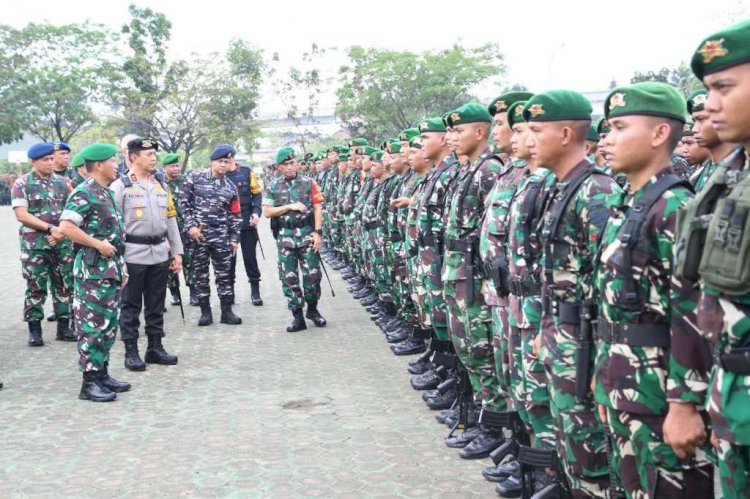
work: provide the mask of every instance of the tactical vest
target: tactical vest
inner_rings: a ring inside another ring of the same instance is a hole
[[[296,229],[308,228],[301,235],[306,235],[312,232],[314,221],[312,198],[312,191],[313,181],[308,177],[298,175],[296,178],[290,181],[282,180],[277,183],[274,195],[274,206],[280,206],[300,202],[306,206],[308,212],[304,213],[297,211],[291,211],[279,217],[279,225],[283,235],[292,235],[287,233]],[[291,188],[293,184],[295,192],[294,194]]]
[[[542,214],[542,209],[545,203],[545,199],[540,199],[539,194],[543,188],[547,180],[545,177],[538,177],[529,181],[527,186],[526,195],[519,209],[519,216],[520,228],[523,235],[524,257],[527,268],[531,270],[538,258],[540,252],[532,250],[531,239],[532,228],[536,226]]]

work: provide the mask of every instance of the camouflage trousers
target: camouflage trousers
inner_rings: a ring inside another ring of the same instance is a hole
[[[121,293],[120,282],[112,279],[100,280],[93,280],[75,279],[73,295],[73,324],[78,337],[79,366],[82,371],[99,371],[104,369],[109,360],[109,352],[116,339]]]
[[[641,498],[713,498],[713,465],[708,457],[709,448],[699,448],[694,459],[688,464],[678,459],[670,446],[664,443],[662,428],[665,417],[659,416],[637,415],[609,408],[607,412],[613,440],[613,462],[617,463],[622,484],[628,497]]]
[[[503,304],[498,306],[494,305],[490,306],[492,321],[491,329],[492,333],[495,365],[495,369],[499,384],[505,387],[514,410],[519,411],[519,416],[523,417],[521,413],[523,409],[518,402],[520,399],[514,395],[511,385],[511,376],[510,372],[511,360],[511,355],[516,351],[511,347],[510,340],[510,336],[511,332],[509,327],[507,301]],[[520,339],[515,342],[516,348],[520,343]]]
[[[442,261],[436,247],[427,246],[419,249],[419,264],[422,268],[420,274],[422,281],[422,286],[426,292],[424,298],[424,308],[434,332],[434,336],[441,341],[446,341],[450,339],[448,330],[447,307],[445,301],[443,290],[443,283],[441,279]]]
[[[415,304],[412,298],[409,285],[410,280],[407,260],[402,254],[403,249],[402,245],[394,259],[394,264],[392,272],[393,282],[394,280],[393,292],[397,297],[397,305],[402,319],[404,323],[410,326],[418,326],[418,318]]]
[[[718,466],[722,491],[725,498],[732,498],[745,499],[750,498],[750,446],[732,444],[725,440],[719,439],[718,456]]]
[[[320,259],[318,252],[313,251],[312,245],[292,248],[283,247],[280,242],[277,246],[278,252],[278,267],[283,293],[288,302],[288,309],[293,310],[302,308],[305,303],[318,303],[321,294],[320,285],[321,278]],[[300,272],[301,276],[302,286],[300,286]]]
[[[424,281],[422,277],[418,253],[416,256],[409,256],[406,261],[407,271],[407,281],[411,300],[414,306],[414,314],[420,327],[424,329],[431,328],[431,321],[426,309],[427,291],[423,284]]]
[[[213,262],[215,284],[220,298],[229,299],[233,294],[233,290],[230,273],[231,257],[231,248],[228,234],[222,231],[215,233],[207,232],[205,241],[194,245],[192,266],[194,272],[196,296],[199,300],[210,296],[209,275],[209,264]]]
[[[591,392],[587,393],[586,400],[578,401],[575,395],[575,380],[578,367],[577,341],[578,325],[563,323],[557,323],[547,314],[542,320],[542,351],[540,357],[544,365],[547,376],[557,449],[574,496],[578,498],[597,497],[605,497],[609,488],[609,474],[606,439],[604,428],[598,416]],[[590,382],[594,364],[594,349],[590,353],[590,366],[586,383]]]
[[[475,278],[470,283],[466,280],[446,281],[444,287],[445,300],[447,305],[449,329],[452,342],[459,359],[466,369],[473,389],[475,402],[480,407],[499,412],[507,411],[507,394],[502,389],[495,372],[495,362],[490,329],[491,317],[490,308],[484,303],[480,288],[480,280]],[[475,299],[473,303],[468,304],[466,298],[468,294],[466,287],[473,283]]]
[[[542,363],[533,351],[533,342],[539,332],[539,328],[518,328],[511,325],[511,337],[520,339],[521,375],[522,385],[521,389],[524,411],[528,419],[527,430],[533,435],[532,446],[551,448],[555,446],[555,435],[552,415],[550,409],[550,398],[545,370]]]
[[[26,282],[23,316],[24,321],[38,321],[44,318],[43,305],[46,299],[48,282],[51,284],[52,298],[55,314],[59,317],[70,318],[70,302],[72,283],[72,269],[74,257],[71,244],[61,243],[54,248],[45,250],[30,250],[21,252],[22,275]]]
[[[192,241],[185,235],[182,240],[184,251],[182,258],[182,262],[183,274],[186,285],[190,287],[194,285],[194,274],[192,262],[193,258],[192,259],[193,254]],[[169,272],[168,277],[168,283],[167,287],[171,289],[179,287],[179,275],[173,272]]]
[[[390,300],[390,277],[386,263],[385,248],[382,239],[382,233],[379,228],[374,228],[367,232],[367,250],[369,258],[369,268],[371,269],[375,292],[376,292],[382,301],[386,301]]]

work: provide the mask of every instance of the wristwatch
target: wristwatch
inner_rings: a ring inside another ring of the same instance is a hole
[[[51,233],[53,226],[51,224],[47,224],[47,226],[45,232],[47,233]]]

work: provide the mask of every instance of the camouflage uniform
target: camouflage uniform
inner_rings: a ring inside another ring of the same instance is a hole
[[[366,275],[372,281],[375,293],[379,296],[384,296],[390,292],[390,281],[385,259],[384,245],[379,236],[382,232],[381,225],[383,219],[382,213],[377,210],[384,192],[384,188],[390,177],[385,177],[379,181],[375,180],[374,185],[364,202],[362,210],[362,220],[365,237],[365,244],[364,249],[367,254],[366,263]]]
[[[113,193],[90,177],[77,187],[69,197],[60,219],[69,221],[75,224],[88,235],[100,240],[107,240],[118,250],[111,258],[104,257],[94,248],[82,247],[77,250],[73,266],[73,306],[75,330],[79,335],[78,345],[80,369],[85,372],[106,370],[109,359],[109,352],[116,338],[122,282],[125,274],[124,248],[125,230],[123,214],[116,205]]]
[[[388,221],[388,229],[391,239],[393,256],[392,277],[394,284],[393,292],[397,295],[400,303],[400,312],[403,322],[408,326],[416,327],[418,322],[415,304],[412,299],[409,287],[410,275],[407,263],[407,255],[405,245],[406,219],[408,212],[408,207],[392,208]],[[410,198],[419,184],[424,178],[417,175],[413,170],[409,169],[407,173],[403,175],[399,185],[392,193],[391,199],[406,197]]]
[[[297,175],[290,179],[282,178],[265,193],[264,206],[275,207],[298,202],[303,203],[307,208],[307,212],[291,211],[279,217],[281,230],[277,241],[279,274],[284,294],[288,301],[288,309],[293,310],[301,309],[304,303],[312,304],[319,302],[321,273],[319,255],[313,250],[311,236],[314,229],[313,206],[323,203],[324,199],[316,182],[309,178]],[[302,287],[300,287],[299,271],[302,272]]]
[[[175,206],[177,213],[177,220],[184,251],[182,263],[184,278],[187,285],[192,288],[194,285],[194,273],[192,265],[192,241],[189,237],[185,228],[185,223],[178,200],[180,199],[185,181],[185,177],[182,175],[173,180],[165,177],[165,181],[170,191],[173,200],[175,200]],[[178,275],[170,271],[168,278],[168,288],[173,289],[179,287]]]
[[[398,294],[392,292],[393,286],[392,271],[394,263],[394,259],[393,242],[390,235],[391,225],[391,219],[393,215],[393,209],[390,205],[390,201],[393,196],[394,191],[398,188],[402,180],[402,175],[391,175],[388,179],[384,181],[382,191],[379,197],[378,202],[377,212],[382,214],[381,222],[376,229],[376,238],[382,243],[385,260],[385,266],[388,272],[387,277],[386,291],[379,295],[380,300],[386,303],[392,303],[398,308],[401,303]]]
[[[545,220],[544,280],[545,314],[542,320],[542,348],[541,357],[547,373],[558,451],[574,494],[579,497],[604,497],[609,486],[607,455],[604,428],[596,413],[592,392],[586,388],[581,399],[576,394],[576,374],[588,384],[593,372],[594,349],[584,350],[592,341],[579,341],[581,333],[580,307],[588,304],[591,297],[592,267],[602,230],[620,197],[621,190],[612,178],[599,172],[585,159],[571,170],[555,187]],[[569,201],[560,216],[557,230],[553,233],[551,214],[570,188],[585,174],[589,175],[569,197]]]
[[[199,300],[206,299],[210,296],[209,277],[209,262],[213,261],[215,280],[218,294],[223,303],[230,302],[233,294],[230,272],[231,254],[230,242],[238,242],[241,221],[239,197],[235,186],[227,177],[214,178],[209,169],[189,174],[184,182],[179,204],[184,223],[184,230],[188,231],[194,227],[199,228],[204,239],[198,243],[193,242],[193,269],[195,278],[196,296]]]
[[[72,284],[73,254],[72,243],[67,239],[63,239],[53,246],[47,241],[47,234],[32,228],[21,225],[19,232],[20,237],[22,274],[27,284],[24,303],[23,320],[28,322],[42,320],[44,316],[43,305],[46,298],[48,279],[52,281],[52,297],[55,314],[58,318],[70,318],[70,299]],[[41,178],[33,171],[17,179],[12,188],[12,208],[25,207],[30,213],[44,222],[54,226],[58,225],[69,191],[68,185],[63,178],[55,174],[46,179]]]
[[[696,328],[693,306],[698,297],[698,286],[672,276],[672,261],[677,211],[692,198],[692,193],[680,184],[665,191],[650,208],[631,248],[623,244],[620,239],[629,212],[646,197],[658,182],[668,180],[672,170],[666,167],[634,194],[626,189],[619,208],[608,221],[601,243],[601,255],[594,281],[600,300],[597,334],[599,340],[595,376],[596,402],[607,407],[608,419],[613,435],[614,462],[618,463],[624,488],[629,497],[711,497],[713,489],[712,466],[707,457],[708,445],[698,449],[696,457],[687,462],[678,459],[671,447],[664,443],[662,429],[669,402],[688,402],[701,406],[705,398],[711,359],[708,346]],[[640,345],[632,337],[614,338],[609,328],[629,325],[625,334],[637,332],[642,327],[648,339]]]

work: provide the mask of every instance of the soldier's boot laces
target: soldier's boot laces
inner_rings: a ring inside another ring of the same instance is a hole
[[[260,296],[259,281],[253,281],[249,284],[251,284],[251,301],[254,306],[263,306],[263,301]]]
[[[213,319],[212,312],[208,298],[205,298],[200,300],[201,315],[198,322],[198,326],[207,326],[213,324]]]
[[[28,329],[29,333],[28,338],[28,345],[34,347],[43,346],[44,342],[42,338],[42,334],[41,321],[37,320],[38,321],[28,321]]]
[[[105,368],[100,376],[101,376],[101,382],[100,384],[107,388],[111,391],[116,393],[120,393],[125,392],[131,389],[131,384],[127,382],[121,381],[111,377],[108,372],[108,366],[109,365],[105,364]]]
[[[155,336],[148,336],[148,345],[145,356],[145,362],[147,363],[163,365],[174,365],[178,363],[178,357],[175,355],[169,354],[164,348],[162,344],[162,337],[154,335]]]
[[[77,341],[77,335],[69,328],[70,320],[71,319],[62,317],[57,320],[57,327],[56,340],[63,341],[69,341],[67,342]]]
[[[95,402],[106,402],[116,400],[116,393],[102,384],[102,371],[88,371],[83,373],[83,381],[80,393],[79,394],[79,399],[84,400],[89,400]]]
[[[312,302],[308,304],[305,318],[312,320],[316,327],[322,327],[326,326],[327,322],[325,318],[321,315],[317,308],[317,302]]]
[[[293,321],[287,327],[287,332],[295,332],[307,329],[306,323],[303,314],[303,310],[301,307],[292,311],[293,315]]]
[[[143,371],[146,369],[146,365],[139,355],[137,340],[134,339],[124,340],[125,350],[124,366],[129,370],[134,371]]]
[[[171,305],[174,306],[178,306],[181,304],[181,300],[179,294],[179,290],[176,288],[170,288],[171,298]]]
[[[242,319],[238,316],[233,313],[231,303],[227,300],[222,299],[221,306],[221,313],[220,322],[226,324],[234,325],[238,325],[242,323]]]

